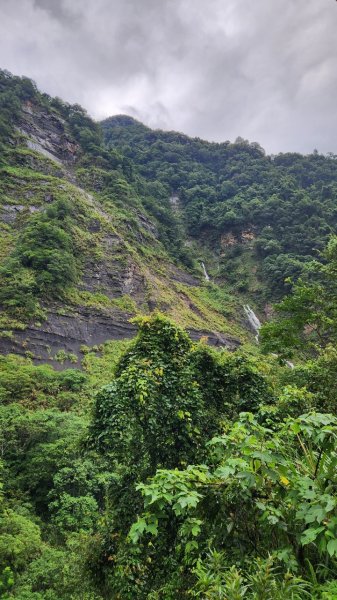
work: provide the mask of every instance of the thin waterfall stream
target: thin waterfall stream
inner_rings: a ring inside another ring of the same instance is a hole
[[[201,265],[203,269],[204,274],[206,281],[210,281],[210,278],[206,270],[204,262],[201,261]]]
[[[255,332],[256,333],[255,338],[257,345],[259,342],[259,331],[262,325],[259,319],[249,305],[244,305],[244,310],[248,319],[249,322],[252,328]],[[288,368],[293,369],[294,369],[295,365],[290,361],[286,360],[285,363]]]
[[[256,334],[255,339],[258,344],[259,342],[259,331],[261,327],[261,323],[254,311],[253,311],[249,305],[244,305],[244,310],[248,319],[249,322],[253,330],[254,330]]]

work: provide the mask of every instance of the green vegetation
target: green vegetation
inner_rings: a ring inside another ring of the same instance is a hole
[[[337,342],[337,307],[336,303],[337,291],[336,275],[337,271],[337,237],[332,237],[322,255],[323,263],[315,261],[310,263],[302,277],[293,288],[291,295],[287,296],[276,308],[279,318],[273,322],[265,325],[263,332],[263,339],[266,349],[279,351],[289,356],[296,350],[301,351],[307,356],[319,353],[321,349]]]
[[[0,349],[16,348],[25,355],[0,355],[0,598],[23,600],[181,600],[189,598],[235,600],[334,600],[337,596],[337,348],[337,261],[336,156],[286,154],[268,158],[259,146],[242,140],[214,145],[171,132],[152,131],[128,117],[113,117],[99,126],[81,108],[40,93],[33,82],[0,71]],[[77,318],[101,341],[108,318],[124,325],[131,315],[138,328],[137,338],[87,345],[60,344],[52,326],[56,323],[65,338],[70,317],[73,325],[68,337],[76,334]],[[278,297],[256,345],[245,327],[243,304],[261,304]],[[204,339],[195,344],[181,327],[234,337],[245,343],[234,352],[210,348]],[[29,337],[43,340],[48,364],[42,364]],[[202,280],[201,262],[206,262],[212,281]]]
[[[29,98],[26,93],[26,81],[0,71],[0,94],[7,95],[18,108],[10,114],[3,108],[3,117],[10,126],[1,137],[4,149],[0,175],[0,302],[4,311],[1,321],[1,337],[15,336],[15,331],[25,327],[34,320],[47,320],[50,307],[59,304],[64,315],[78,308],[96,309],[109,315],[124,312],[133,315],[150,312],[154,307],[165,311],[184,326],[204,330],[231,332],[244,338],[245,334],[237,321],[237,305],[229,295],[226,286],[213,293],[214,303],[208,293],[199,292],[196,286],[200,277],[200,264],[195,250],[186,245],[184,226],[170,203],[165,185],[144,179],[130,160],[118,151],[105,145],[100,127],[90,119],[83,109],[40,93],[32,82]],[[194,286],[184,284],[186,267],[195,274]],[[45,150],[35,137],[36,125],[40,132],[45,127]],[[171,279],[172,269],[180,269],[175,281]]]
[[[14,250],[8,260],[4,265],[0,273],[2,279],[1,283],[0,302],[6,307],[13,309],[22,309],[30,316],[36,312],[37,305],[35,298],[43,294],[56,296],[61,295],[66,287],[78,279],[78,273],[71,234],[71,223],[70,219],[71,209],[70,205],[65,202],[58,201],[32,219],[18,239]]]
[[[138,318],[139,334],[133,342],[108,344],[96,351],[82,348],[84,372],[70,369],[58,372],[47,366],[35,367],[29,360],[12,356],[1,359],[0,389],[2,404],[0,411],[1,444],[3,451],[0,551],[3,597],[67,599],[162,598],[217,597],[259,599],[274,597],[282,599],[329,598],[337,581],[336,482],[336,411],[331,402],[327,411],[324,378],[330,367],[325,355],[293,370],[281,366],[268,377],[265,359],[254,358],[241,352],[214,351],[202,343],[193,344],[186,333],[161,315],[150,317]],[[93,393],[106,381],[105,385],[95,398]]]
[[[255,293],[261,301],[279,297],[289,289],[285,280],[289,277],[298,278],[307,263],[323,248],[329,236],[337,231],[336,195],[337,191],[336,155],[323,156],[315,152],[308,156],[292,153],[268,157],[258,144],[238,138],[235,143],[226,142],[217,144],[191,138],[175,132],[153,131],[128,116],[116,116],[103,121],[104,136],[109,147],[117,149],[135,163],[141,176],[157,190],[157,198],[164,207],[172,194],[178,197],[181,223],[190,237],[214,252],[214,276],[236,284],[236,291]],[[256,269],[255,279],[247,269],[247,250],[252,259],[251,270]]]

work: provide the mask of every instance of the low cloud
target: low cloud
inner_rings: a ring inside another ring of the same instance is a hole
[[[270,0],[169,0],[35,0],[0,0],[0,46],[1,66],[15,73],[32,77],[43,91],[83,105],[96,119],[125,111],[153,127],[179,130],[189,134],[217,141],[232,140],[239,136],[260,142],[269,152],[290,151],[309,152],[316,148],[323,152],[337,152],[337,112],[335,108],[337,89],[337,3],[333,0],[283,0],[277,3]]]

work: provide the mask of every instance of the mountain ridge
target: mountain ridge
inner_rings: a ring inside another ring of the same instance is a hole
[[[22,600],[169,600],[197,597],[331,599],[337,590],[337,451],[337,377],[337,158],[319,155],[267,157],[259,146],[242,140],[217,146],[173,132],[153,131],[132,120],[111,119],[103,125],[94,122],[81,107],[40,93],[32,81],[0,71],[0,522],[0,597]]]
[[[323,156],[316,152],[307,156],[291,153],[268,157],[258,144],[239,138],[234,142],[215,143],[189,137],[181,133],[153,130],[128,115],[116,115],[96,124],[83,108],[40,93],[32,81],[2,72],[0,79],[0,129],[2,149],[1,182],[2,254],[0,303],[2,307],[0,350],[31,354],[36,361],[50,360],[53,364],[58,351],[81,362],[80,348],[102,338],[89,333],[90,310],[100,330],[99,318],[105,323],[107,339],[114,333],[113,320],[118,340],[122,326],[131,336],[132,326],[126,325],[133,316],[158,310],[167,314],[198,337],[208,337],[213,344],[234,348],[253,340],[243,306],[250,303],[262,321],[270,316],[270,304],[284,295],[319,255],[330,234],[337,233],[337,172],[335,155]],[[67,327],[62,325],[67,313],[71,329],[79,332],[67,344]],[[39,242],[42,231],[46,245]],[[207,270],[206,282],[203,264]]]
[[[157,309],[175,313],[175,318],[186,326],[195,338],[208,337],[214,344],[235,347],[240,343],[235,336],[226,334],[226,319],[211,306],[212,302],[195,296],[200,280],[197,273],[193,275],[170,259],[159,241],[156,222],[147,215],[136,193],[123,175],[123,159],[114,154],[112,160],[114,168],[121,162],[120,170],[107,170],[95,165],[96,157],[92,158],[71,133],[67,122],[58,111],[43,105],[37,91],[32,90],[32,97],[23,101],[12,134],[12,145],[8,150],[8,163],[2,167],[3,192],[7,200],[2,203],[2,220],[7,229],[4,235],[11,238],[13,260],[16,255],[15,242],[19,243],[27,228],[32,227],[59,202],[71,199],[72,205],[68,218],[72,219],[72,245],[79,273],[74,288],[62,293],[57,303],[45,286],[40,301],[43,314],[33,321],[25,318],[23,306],[13,307],[14,299],[6,298],[7,308],[2,319],[2,334],[0,348],[1,352],[17,352],[30,355],[38,362],[48,360],[54,364],[58,352],[80,359],[80,346],[103,344],[105,333],[95,334],[95,328],[101,330],[100,318],[105,325],[106,340],[116,337],[120,340],[122,330],[128,338],[136,330],[127,320],[137,314]],[[82,110],[76,107],[76,111],[88,122]],[[14,319],[8,316],[8,311],[17,314]],[[79,247],[78,256],[74,248],[77,243]],[[3,283],[7,281],[3,270]],[[156,259],[154,264],[152,257],[155,253]],[[70,361],[64,360],[65,367]]]

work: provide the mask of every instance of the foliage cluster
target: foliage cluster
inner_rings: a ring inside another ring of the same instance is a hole
[[[312,261],[302,276],[293,287],[291,294],[287,296],[275,307],[276,315],[272,322],[266,324],[262,331],[262,339],[265,350],[276,351],[285,356],[290,356],[296,351],[300,351],[307,356],[316,355],[330,345],[335,346],[337,339],[337,306],[336,302],[337,294],[337,236],[332,236],[322,255],[322,262]]]
[[[38,305],[38,299],[41,295],[55,297],[62,296],[66,288],[77,280],[79,275],[79,262],[76,258],[76,251],[72,237],[72,213],[73,209],[70,202],[59,200],[52,204],[44,211],[31,218],[28,224],[19,235],[14,250],[0,271],[1,283],[0,302],[7,308],[15,312],[21,312],[25,315],[32,316],[36,313]]]
[[[247,272],[257,261],[261,275],[276,295],[284,292],[284,277],[301,278],[276,310],[276,318],[262,329],[263,348],[275,356],[211,350],[205,343],[194,344],[185,332],[160,314],[136,319],[140,331],[134,342],[109,343],[96,348],[82,348],[84,371],[69,368],[61,372],[16,356],[0,357],[0,598],[24,600],[174,600],[178,598],[278,600],[333,600],[337,593],[336,331],[336,238],[332,238],[319,262],[311,259],[336,227],[335,193],[337,180],[334,156],[286,154],[268,158],[259,146],[240,139],[233,144],[210,144],[175,133],[154,132],[129,118],[118,117],[103,123],[105,145],[99,128],[81,107],[39,93],[31,81],[0,72],[0,127],[3,173],[17,180],[1,187],[10,207],[16,202],[17,181],[22,179],[25,200],[57,180],[65,194],[49,195],[43,210],[20,216],[14,228],[3,226],[4,250],[13,246],[1,270],[0,302],[11,314],[12,323],[37,314],[39,300],[72,298],[94,307],[108,306],[108,296],[75,288],[81,271],[85,220],[81,220],[81,201],[66,199],[70,187],[54,169],[41,173],[35,156],[13,151],[22,103],[27,101],[63,118],[65,131],[77,144],[76,175],[86,189],[99,195],[100,205],[87,193],[86,208],[97,209],[91,227],[100,236],[103,222],[123,256],[137,258],[145,273],[147,257],[168,258],[156,235],[173,258],[193,268],[193,253],[185,245],[187,233],[219,253],[219,273],[233,280],[239,275],[238,290],[245,291]],[[173,299],[183,296],[202,314],[203,307],[223,315],[234,306],[214,284],[202,289],[179,285],[171,293]],[[131,307],[131,300],[123,295],[116,304],[121,309]],[[291,370],[283,362],[294,353],[297,365]],[[33,173],[34,187],[26,187],[26,178]],[[59,351],[60,368],[67,353]],[[153,287],[161,284],[151,272]],[[129,232],[122,240],[118,230]]]
[[[238,138],[235,143],[211,143],[173,132],[153,131],[129,117],[117,116],[101,122],[108,147],[116,148],[136,164],[141,175],[159,190],[161,185],[168,199],[171,194],[178,196],[182,219],[188,234],[214,249],[223,276],[230,272],[239,278],[242,265],[240,258],[247,245],[259,269],[258,274],[267,287],[269,296],[280,296],[288,289],[285,280],[289,277],[299,277],[308,261],[322,249],[329,235],[337,232],[337,214],[335,204],[337,184],[336,156],[332,154],[324,156],[315,151],[306,157],[295,153],[266,156],[260,145]],[[247,278],[241,276],[243,288],[247,287]]]
[[[116,478],[108,492],[109,502],[107,530],[101,531],[105,564],[101,575],[114,597],[133,598],[182,598],[187,597],[222,598],[293,598],[320,597],[320,582],[335,575],[335,556],[337,552],[336,505],[334,476],[337,457],[335,453],[336,416],[317,412],[323,408],[305,388],[289,387],[277,396],[251,360],[242,356],[214,353],[204,346],[193,347],[183,333],[159,316],[140,321],[140,336],[119,363],[114,383],[103,389],[98,396],[90,435],[91,443],[116,464]],[[139,495],[143,495],[143,511]]]
[[[0,424],[3,465],[3,491],[0,542],[1,583],[4,597],[59,600],[131,598],[148,599],[205,598],[296,599],[333,597],[337,548],[335,475],[337,422],[335,415],[320,412],[324,406],[324,392],[316,375],[329,368],[323,358],[288,373],[288,386],[282,390],[281,379],[272,383],[262,373],[260,362],[241,353],[216,352],[201,343],[194,345],[185,332],[162,316],[138,318],[139,336],[125,348],[116,348],[119,358],[114,360],[107,347],[101,360],[85,352],[86,375],[74,369],[55,373],[49,366],[34,367],[29,361],[12,356],[2,360]],[[97,394],[92,417],[85,409],[88,386],[100,384],[109,359],[116,363],[106,380],[114,379]],[[310,393],[306,388],[314,379],[317,388]]]

